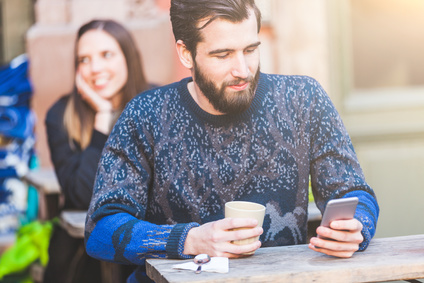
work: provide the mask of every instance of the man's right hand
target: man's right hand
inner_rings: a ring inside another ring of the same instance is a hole
[[[220,220],[206,223],[198,227],[192,228],[189,232],[186,239],[183,253],[187,255],[195,255],[205,253],[211,256],[216,256],[232,258],[243,257],[243,254],[256,251],[261,245],[261,241],[256,241],[252,243],[244,245],[238,245],[231,243],[231,241],[238,240],[243,240],[248,238],[260,236],[263,232],[262,227],[257,227],[257,220],[249,218],[225,218]],[[252,228],[233,231],[231,230],[236,228]]]

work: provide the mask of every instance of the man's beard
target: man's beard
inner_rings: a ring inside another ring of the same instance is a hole
[[[260,72],[259,67],[254,77],[253,75],[245,79],[239,79],[228,82],[224,82],[220,87],[216,87],[214,83],[208,79],[206,75],[201,72],[196,63],[194,65],[194,78],[195,82],[203,94],[217,111],[227,114],[238,114],[244,112],[251,104],[254,98],[256,89],[258,83]],[[230,92],[226,90],[228,85],[238,85],[249,81],[249,87],[246,89],[241,91],[237,91]]]

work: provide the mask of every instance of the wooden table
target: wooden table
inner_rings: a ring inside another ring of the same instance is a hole
[[[229,273],[223,274],[204,272],[195,275],[193,271],[172,269],[172,265],[184,262],[183,260],[157,259],[150,259],[146,260],[147,275],[157,283],[172,282],[200,282],[204,283],[211,282],[224,282],[228,283],[243,282],[321,282],[325,283],[332,282],[370,282],[424,278],[424,235],[409,236],[373,239],[366,251],[355,253],[353,257],[348,259],[336,258],[312,251],[305,245],[264,248],[259,249],[253,256],[240,259],[230,259],[229,268]]]
[[[72,237],[79,238],[84,238],[84,231],[85,221],[87,213],[86,211],[74,211],[66,210],[61,212],[59,219],[60,219],[60,224]],[[117,282],[116,280],[121,276],[119,268],[114,264],[102,261],[102,274],[104,282]],[[317,207],[316,207],[314,203],[310,203],[308,210],[309,211],[308,218],[309,221],[316,221],[321,219],[321,214]]]
[[[51,169],[42,169],[38,170],[31,170],[22,178],[26,181],[37,188],[38,189],[42,190],[44,193],[49,194],[59,194],[61,191],[57,178],[54,171]]]
[[[59,218],[60,220],[60,224],[64,230],[65,229],[72,237],[77,238],[84,238],[85,221],[87,213],[87,211],[75,211],[66,210],[62,211]]]
[[[23,178],[28,184],[34,186],[37,190],[39,194],[39,218],[43,220],[48,220],[58,216],[60,208],[61,198],[61,189],[55,173],[52,169],[43,169],[39,170],[30,170]]]

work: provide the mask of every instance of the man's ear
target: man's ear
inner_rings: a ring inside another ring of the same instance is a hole
[[[193,65],[193,60],[191,54],[191,53],[186,47],[186,46],[181,39],[176,42],[176,48],[179,58],[181,62],[186,68],[191,69],[192,69]]]

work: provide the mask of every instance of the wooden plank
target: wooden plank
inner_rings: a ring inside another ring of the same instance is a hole
[[[184,262],[180,260],[158,259],[148,259],[146,266],[148,275],[157,283],[174,282],[292,282],[368,282],[398,280],[406,280],[416,278],[424,278],[424,235],[374,239],[366,251],[355,253],[352,258],[344,259],[332,257],[312,251],[305,245],[301,245],[281,247],[261,248],[253,256],[240,259],[230,259],[230,272],[226,274],[210,273],[204,272],[197,274],[191,271],[172,269],[172,264]]]
[[[49,169],[43,169],[39,170],[30,170],[23,178],[24,180],[35,187],[39,190],[46,194],[60,194],[61,192],[60,186],[54,171]]]
[[[60,215],[60,224],[72,237],[77,238],[84,238],[85,220],[86,219],[87,211],[62,211]]]
[[[43,220],[49,220],[59,215],[61,202],[63,201],[61,193],[61,189],[55,173],[52,169],[41,169],[39,170],[30,170],[23,178],[28,184],[35,187],[39,193],[39,218]]]

